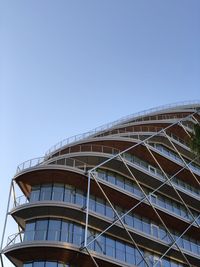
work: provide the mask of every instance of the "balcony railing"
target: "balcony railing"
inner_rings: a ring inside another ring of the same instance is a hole
[[[39,158],[34,158],[26,161],[22,163],[19,165],[18,165],[16,173],[18,174],[19,173],[25,170],[30,168],[35,167],[42,164],[44,162],[45,158],[46,157],[37,157]]]
[[[47,161],[44,161],[44,158],[39,158],[29,160],[21,164],[17,167],[17,171],[16,174],[20,174],[19,173],[34,167],[42,166],[55,165],[63,165],[71,167],[80,169],[86,171],[87,164],[79,160],[68,158],[63,156],[61,157],[53,158]]]
[[[64,150],[63,154],[78,153],[79,152],[98,152],[108,154],[115,155],[121,152],[119,151],[121,150],[111,147],[102,145],[90,144],[81,144],[76,146],[68,147]],[[56,156],[59,155],[63,155],[57,152]]]
[[[7,246],[14,245],[14,244],[23,242],[24,236],[24,232],[19,232],[14,234],[13,234],[9,236],[8,237],[7,242]]]
[[[82,168],[83,162],[81,165],[80,163],[81,161],[70,159],[67,160],[67,157],[63,162],[62,164],[61,158],[55,160],[55,156],[54,158],[47,159],[46,157],[40,157],[38,158],[34,158],[26,161],[18,165],[16,174],[17,173],[18,174],[23,171],[30,168],[36,167],[42,165],[56,164],[61,165],[68,165],[73,167]],[[65,153],[65,155],[70,153],[81,152],[96,152],[114,155],[118,154],[121,151],[112,147],[91,144],[87,145],[88,144],[84,144],[78,146],[66,148]]]
[[[31,160],[24,163],[20,164],[20,167],[18,167],[18,171],[22,171],[28,168],[38,166],[42,164],[49,165],[57,165],[68,166],[86,171],[87,168],[86,163],[76,159],[68,158],[66,155],[70,153],[83,152],[93,152],[104,153],[114,155],[120,153],[120,150],[111,147],[98,145],[88,144],[82,144],[84,145],[79,145],[74,147],[70,147],[66,148],[65,154],[57,157],[54,157],[44,162],[39,163],[41,158],[40,157],[38,161],[35,159]],[[144,170],[144,171],[148,171],[151,175],[154,174],[158,178],[163,180],[167,180],[164,174],[158,169],[150,165],[146,162],[130,154],[126,153],[122,154],[122,155],[127,161],[136,166],[138,166]],[[197,193],[193,192],[196,190],[191,190],[185,186],[183,187],[172,181],[174,185],[182,190],[186,191],[191,194],[199,197],[199,192]],[[21,205],[21,199],[16,199],[17,202],[15,206],[20,205]],[[155,145],[153,148],[156,149]],[[158,150],[161,152],[163,151]]]
[[[147,110],[137,113],[126,116],[120,119],[115,121],[96,128],[94,130],[81,134],[70,137],[63,140],[59,142],[53,146],[47,151],[45,155],[48,156],[56,151],[69,144],[71,144],[81,140],[83,140],[89,137],[95,136],[96,134],[100,134],[101,132],[106,131],[110,129],[115,126],[128,122],[137,118],[152,114],[153,113],[166,110],[173,108],[184,106],[192,105],[195,107],[194,108],[200,105],[200,101],[186,101],[188,102],[183,102],[177,103],[161,106]]]

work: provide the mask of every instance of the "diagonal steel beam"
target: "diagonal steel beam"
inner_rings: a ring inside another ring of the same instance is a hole
[[[163,182],[159,187],[155,189],[147,196],[145,196],[135,205],[125,213],[121,216],[121,219],[123,219],[126,215],[132,211],[142,203],[145,201],[146,201],[147,198],[155,193],[166,184],[168,184],[168,180],[171,180],[177,175],[185,168],[183,167],[172,176],[167,180],[163,181]],[[117,218],[114,222],[100,233],[100,234],[87,244],[88,246],[94,241],[98,238],[104,233],[108,230],[120,220],[118,219]],[[196,158],[193,160],[194,161]],[[94,174],[95,176],[95,173]]]
[[[170,246],[165,252],[159,259],[165,258],[164,257],[170,250],[178,241],[192,226],[193,225],[197,222],[196,221],[200,218],[200,214],[187,228],[182,232],[184,233],[181,233],[177,239],[176,238],[175,242],[173,242]],[[155,266],[158,264],[156,263],[154,266]]]
[[[89,170],[92,171],[93,171],[109,162],[114,159],[126,152],[127,152],[133,148],[142,144],[145,142],[146,142],[152,138],[160,134],[161,132],[162,134],[163,129],[163,127],[160,131],[156,132],[152,135],[143,140],[140,140],[138,143],[131,146],[115,155],[101,163],[97,165],[91,169]],[[186,120],[197,113],[199,112],[197,111],[194,112],[179,120],[178,120],[164,128],[166,130],[174,126],[174,125],[178,125],[181,122]]]
[[[172,146],[183,162],[186,170],[187,169],[188,169],[192,175],[195,179],[195,180],[198,184],[199,186],[200,184],[200,183],[196,176],[191,169],[189,165],[191,164],[191,161],[188,162],[190,163],[187,163],[180,153],[176,147],[167,135],[165,131],[163,131],[168,140]],[[187,209],[188,210],[190,211],[193,218],[194,220],[194,216],[193,214],[190,210],[188,206],[184,201],[180,195],[171,182],[170,182],[172,186],[181,200],[184,205]],[[199,223],[198,226],[200,227]]]
[[[194,220],[194,216],[193,213],[192,213],[183,199],[173,184],[169,179],[167,175],[156,158],[153,154],[151,150],[150,151],[150,146],[146,144],[146,147],[149,152],[156,163],[165,176],[166,178],[169,182],[171,186],[174,190],[184,205],[188,212]],[[185,166],[182,168],[185,169]],[[199,224],[198,225],[199,227]]]
[[[180,125],[189,137],[191,137],[191,136],[184,125],[183,126],[182,122],[177,123]]]
[[[176,246],[186,261],[189,266],[191,266],[191,265],[188,260],[186,256],[184,254],[181,249],[178,245],[178,243],[177,245],[173,236],[166,225],[161,217],[155,208],[152,203],[147,196],[145,192],[138,182],[136,178],[133,174],[128,166],[122,157],[121,158],[121,159],[125,165],[130,174],[137,184],[142,192],[147,198],[147,200],[149,204],[152,208],[155,213],[161,222],[164,227],[167,231],[172,241]]]
[[[91,258],[93,262],[96,267],[100,267],[99,266],[94,258],[91,254],[86,245],[85,249]]]
[[[118,213],[112,204],[110,200],[99,183],[94,174],[91,171],[91,174],[97,185],[104,196],[106,200],[107,200],[117,217],[119,221],[129,237],[132,242],[137,249],[141,256],[143,260],[144,260],[148,267],[150,267],[150,266],[143,255],[134,239],[133,238],[125,225]],[[88,246],[91,242],[86,245]],[[97,239],[100,235],[96,238]],[[95,241],[93,240],[92,240],[93,242]]]

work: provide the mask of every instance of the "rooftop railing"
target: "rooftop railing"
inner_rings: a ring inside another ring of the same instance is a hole
[[[123,117],[121,119],[113,121],[113,122],[103,125],[85,133],[76,135],[65,139],[57,143],[48,150],[45,154],[45,156],[48,156],[57,150],[58,150],[65,146],[85,139],[94,135],[99,134],[102,132],[112,128],[113,127],[137,118],[155,113],[156,112],[163,111],[167,110],[171,108],[184,107],[191,106],[191,108],[200,106],[200,101],[194,100],[196,101],[187,101],[176,103],[174,103],[146,110],[133,114]]]

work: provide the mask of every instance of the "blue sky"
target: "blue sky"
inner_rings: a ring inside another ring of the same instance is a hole
[[[199,87],[200,79],[200,0],[194,0],[92,0],[1,0],[0,5],[0,114],[1,130],[0,134],[1,156],[1,164],[0,177],[1,181],[0,196],[1,201],[0,214],[1,219],[5,214],[5,209],[10,181],[14,174],[18,164],[30,158],[41,156],[55,143],[66,137],[87,131],[102,124],[112,121],[129,114],[156,106],[179,101],[200,99]],[[0,225],[0,232],[3,227],[2,219]],[[9,233],[14,231],[11,226]]]

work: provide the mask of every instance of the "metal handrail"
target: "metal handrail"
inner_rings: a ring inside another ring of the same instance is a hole
[[[48,156],[57,150],[63,147],[64,146],[74,143],[78,141],[83,140],[96,134],[102,132],[122,123],[124,123],[134,119],[154,113],[159,111],[163,111],[167,110],[171,108],[175,108],[179,106],[180,108],[183,106],[193,105],[195,107],[200,106],[200,102],[199,100],[195,100],[193,101],[187,101],[169,104],[168,105],[164,105],[146,110],[136,113],[123,117],[121,119],[113,121],[113,122],[103,125],[85,133],[72,136],[73,137],[66,138],[52,146],[45,154],[45,156]]]
[[[114,155],[119,153],[120,151],[121,150],[108,146],[93,144],[82,144],[75,146],[66,148],[63,155],[70,154],[70,153],[83,152],[97,152],[110,154]],[[57,156],[56,153],[55,156]],[[63,154],[58,154],[61,155]]]
[[[64,165],[69,166],[71,167],[80,169],[86,171],[86,163],[83,162],[79,160],[66,157],[65,157],[66,155],[63,156],[54,158],[49,159],[51,160],[45,161],[46,166],[47,165]],[[28,169],[36,167],[41,165],[44,163],[44,159],[41,163],[37,164],[30,164],[34,161],[31,159],[27,161],[26,161],[24,165],[24,163],[20,164],[17,168],[17,174],[18,174],[23,171]],[[40,160],[41,158],[41,157],[39,158],[35,158],[35,159],[37,163],[37,159]],[[63,163],[62,161],[63,159]],[[20,169],[19,167],[20,165]]]
[[[21,232],[16,233],[9,236],[8,237],[7,242],[7,246],[13,245],[17,243],[21,243],[23,238],[24,232],[21,231]]]
[[[77,146],[78,150],[76,151],[76,148],[71,148],[69,147],[68,151],[66,151],[65,155],[73,152],[81,152],[85,151],[89,152],[89,151],[93,152],[97,152],[106,153],[114,155],[120,152],[121,151],[117,149],[112,147],[99,145],[90,144],[88,145],[84,144]],[[40,165],[45,163],[46,165],[55,161],[55,157],[48,160],[47,159],[46,157],[40,157],[38,158],[34,158],[26,161],[17,166],[17,174],[18,174],[23,171],[30,168],[39,166]],[[85,150],[84,151],[84,147],[86,147],[89,149]],[[56,159],[58,160],[62,159],[60,158]],[[72,159],[70,160],[74,160],[76,159]],[[79,161],[80,162],[82,163],[84,162]],[[66,164],[62,164],[60,165],[64,165]],[[78,162],[78,161],[77,159],[76,162]],[[75,165],[73,164],[72,164],[73,166]],[[77,165],[76,163],[75,166]],[[95,149],[96,148],[98,149]]]
[[[16,197],[14,203],[13,204],[13,208],[15,208],[19,206],[24,204],[29,203],[29,202],[28,198],[24,195],[19,195],[21,196]]]
[[[34,158],[23,162],[17,166],[16,174],[17,172],[17,174],[26,169],[33,167],[35,167],[42,164],[44,162],[45,158],[46,157],[36,157],[38,158]]]

